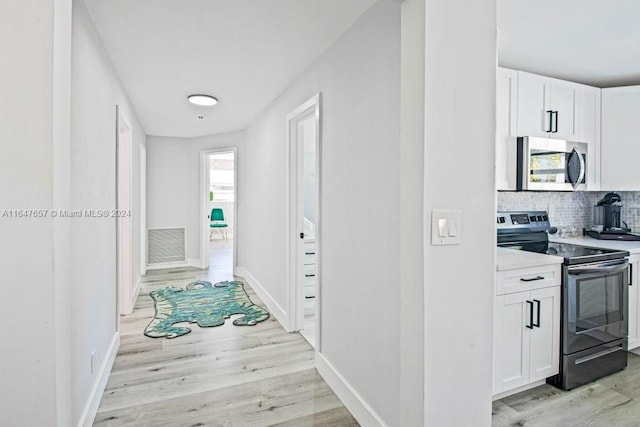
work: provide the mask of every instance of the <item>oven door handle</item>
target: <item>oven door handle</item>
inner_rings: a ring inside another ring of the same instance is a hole
[[[614,263],[598,264],[600,265],[580,266],[570,267],[568,270],[571,275],[593,274],[608,273],[614,273],[628,269],[628,263],[625,259]]]

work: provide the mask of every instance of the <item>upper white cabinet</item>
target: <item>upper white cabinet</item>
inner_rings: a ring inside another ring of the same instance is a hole
[[[638,173],[638,160],[640,156],[640,86],[614,88],[602,89],[602,117],[601,190],[624,191],[635,191],[640,190],[640,173]]]
[[[588,143],[587,166],[587,190],[594,191],[600,190],[601,182],[601,170],[600,166],[601,146],[601,89],[589,86],[579,85],[577,96],[577,125],[578,130],[577,141]]]
[[[497,74],[496,119],[496,189],[501,190],[516,190],[517,136],[545,137],[588,143],[587,190],[599,190],[601,179],[600,159],[601,145],[600,131],[601,127],[601,90],[598,88],[510,69],[498,67]]]
[[[499,190],[513,190],[517,187],[515,181],[516,175],[517,101],[517,97],[518,71],[502,68],[498,68],[497,73],[496,122],[496,188]]]
[[[573,83],[524,72],[518,72],[518,136],[531,136],[546,137],[569,140],[578,140],[578,132],[576,108],[577,88]]]

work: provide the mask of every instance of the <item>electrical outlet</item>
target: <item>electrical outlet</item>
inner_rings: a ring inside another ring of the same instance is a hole
[[[95,361],[96,357],[96,351],[95,349],[91,352],[90,365],[91,374],[94,374]]]

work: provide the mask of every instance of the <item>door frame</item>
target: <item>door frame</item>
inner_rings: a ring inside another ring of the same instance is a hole
[[[123,113],[120,107],[116,104],[116,211],[129,210],[129,216],[116,215],[116,297],[116,311],[118,315],[131,313],[134,307],[133,258],[133,225],[130,214],[133,203],[133,129],[130,121]],[[123,203],[121,199],[121,193],[123,185],[127,185],[128,193],[127,201]],[[123,167],[121,155],[125,155],[129,158]],[[123,229],[123,221],[128,221],[128,230]],[[121,138],[124,133],[129,134],[126,139]]]
[[[234,273],[236,268],[237,252],[238,220],[237,210],[238,212],[238,186],[237,182],[238,170],[238,158],[237,147],[227,147],[221,148],[201,150],[199,158],[200,182],[200,206],[199,210],[200,220],[200,236],[199,240],[200,268],[205,269],[209,267],[209,263],[210,253],[209,249],[210,243],[209,235],[210,227],[208,203],[209,197],[210,169],[209,157],[214,154],[233,153],[234,157],[234,214],[233,235],[232,266]]]
[[[316,200],[317,212],[315,236],[316,240],[316,297],[315,348],[319,353],[321,346],[321,330],[322,250],[321,191],[322,187],[321,164],[321,97],[320,93],[316,93],[286,116],[286,128],[288,155],[287,216],[288,231],[287,250],[288,316],[289,324],[286,329],[291,332],[300,330],[304,327],[303,260],[302,254],[303,240],[298,236],[303,230],[302,212],[303,206],[302,182],[303,150],[299,149],[298,123],[311,115],[315,116],[316,133]]]

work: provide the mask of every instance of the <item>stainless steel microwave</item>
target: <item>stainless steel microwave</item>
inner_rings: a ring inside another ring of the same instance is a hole
[[[588,147],[586,143],[536,137],[517,137],[517,181],[516,190],[553,191],[563,191],[586,190],[587,162],[587,155]]]

